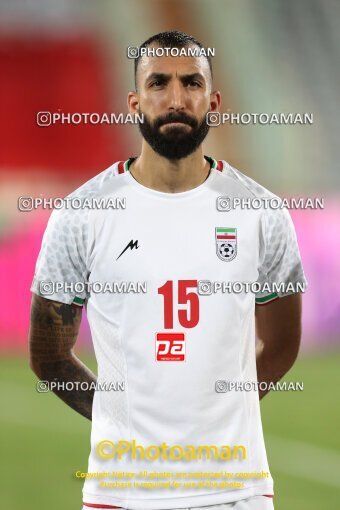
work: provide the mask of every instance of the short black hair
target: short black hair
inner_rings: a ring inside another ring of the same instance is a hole
[[[140,53],[141,48],[145,48],[149,47],[153,43],[159,44],[159,47],[166,48],[183,48],[192,45],[198,46],[200,48],[204,48],[201,42],[192,36],[183,32],[174,30],[172,31],[168,31],[162,32],[152,36],[140,45],[138,55],[134,60],[134,71],[135,85],[137,90],[137,79],[136,81],[138,66],[139,62],[141,58]],[[213,76],[212,67],[212,63],[210,55],[207,54],[203,57],[207,59],[209,65],[211,76]]]

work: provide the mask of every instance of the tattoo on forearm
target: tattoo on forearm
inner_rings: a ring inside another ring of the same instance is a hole
[[[30,354],[36,372],[42,380],[66,382],[75,381],[91,383],[96,381],[94,374],[73,354],[72,349],[76,341],[81,321],[81,309],[68,305],[45,299],[34,295],[32,303],[30,336],[29,340]],[[75,410],[87,418],[91,420],[94,390],[75,389],[71,391],[56,389],[54,391],[61,399]]]
[[[62,382],[74,381],[83,382],[87,382],[89,387],[91,383],[96,381],[96,379],[93,375],[81,361],[75,357],[71,359],[51,362],[45,362],[41,363],[41,379],[44,380]],[[92,408],[94,393],[94,389],[77,389],[75,388],[70,391],[63,389],[55,389],[54,392],[67,404],[85,417],[91,420],[92,416]]]

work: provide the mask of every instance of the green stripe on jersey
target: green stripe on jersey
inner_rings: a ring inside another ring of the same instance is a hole
[[[217,161],[213,158],[209,156],[204,156],[206,160],[210,163],[211,167],[211,169],[213,169],[217,167]]]
[[[278,294],[274,292],[274,293],[268,295],[263,297],[255,298],[255,302],[259,304],[262,304],[270,301],[277,298],[278,296]]]
[[[73,301],[73,304],[79,305],[83,305],[83,304],[85,300],[76,296]]]

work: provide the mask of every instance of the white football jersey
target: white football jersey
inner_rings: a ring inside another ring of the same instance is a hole
[[[96,391],[93,402],[91,444],[88,471],[94,473],[106,472],[107,476],[86,479],[83,491],[83,502],[140,510],[206,506],[235,501],[258,495],[273,494],[273,483],[268,466],[261,422],[258,391],[234,391],[228,385],[257,381],[255,351],[255,303],[262,304],[295,291],[273,291],[268,288],[275,284],[306,284],[293,225],[289,214],[285,208],[228,208],[230,200],[276,197],[270,192],[223,161],[205,157],[212,164],[209,176],[200,186],[185,192],[167,193],[148,188],[136,181],[129,171],[131,160],[118,162],[86,183],[67,198],[78,198],[84,207],[75,209],[65,208],[53,211],[45,233],[31,290],[49,299],[68,304],[85,305],[98,365],[98,381],[124,382],[124,390]],[[233,289],[229,285],[235,282],[258,282],[257,293],[239,286]],[[66,288],[43,292],[44,282],[66,282]],[[99,208],[88,205],[91,198],[110,206]],[[117,472],[136,473],[128,478],[115,478]],[[124,451],[119,457],[119,440]]]

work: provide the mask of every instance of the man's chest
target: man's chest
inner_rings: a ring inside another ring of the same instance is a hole
[[[259,219],[257,214],[249,214],[249,211],[235,211],[221,212],[211,205],[212,200],[203,199],[197,203],[178,203],[157,201],[143,204],[132,203],[126,210],[98,216],[91,226],[90,233],[88,260],[88,267],[92,279],[103,281],[165,281],[169,279],[213,279],[217,281],[256,281],[259,251]]]
[[[230,211],[224,214],[211,205],[211,198],[190,204],[178,203],[136,204],[115,215],[100,215],[93,224],[89,239],[90,248],[88,263],[91,283],[109,284],[105,293],[92,294],[89,300],[90,318],[96,324],[99,316],[108,324],[117,330],[134,354],[139,353],[140,357],[153,363],[162,349],[168,349],[172,342],[179,343],[174,348],[191,347],[191,358],[181,352],[178,361],[203,357],[215,364],[215,353],[228,341],[231,349],[238,349],[237,339],[243,327],[244,318],[248,316],[253,306],[253,296],[233,289],[230,284],[256,281],[258,276],[259,224],[256,215]]]

